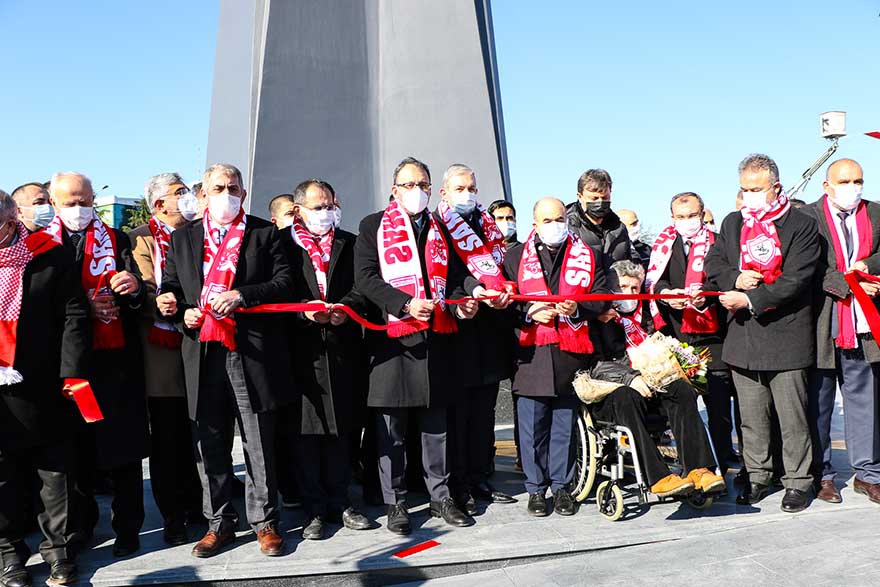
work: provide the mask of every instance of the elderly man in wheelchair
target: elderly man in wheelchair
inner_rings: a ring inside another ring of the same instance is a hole
[[[661,498],[685,496],[696,490],[708,495],[725,490],[725,480],[714,472],[717,464],[706,429],[699,414],[695,389],[681,378],[659,391],[652,390],[642,378],[639,372],[631,368],[626,352],[628,345],[632,345],[652,331],[650,315],[637,300],[621,300],[599,318],[604,323],[601,334],[604,358],[591,369],[590,375],[593,379],[621,384],[612,392],[587,408],[594,420],[612,423],[619,430],[625,429],[627,433],[618,435],[622,442],[630,445],[638,461],[636,467],[652,495]],[[657,411],[667,419],[675,439],[683,477],[671,471],[664,460],[650,431],[649,420]],[[645,274],[643,268],[630,261],[618,261],[611,266],[617,272],[621,293],[640,294]]]

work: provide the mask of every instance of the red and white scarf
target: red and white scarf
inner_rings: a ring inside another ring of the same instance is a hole
[[[774,222],[788,212],[790,208],[789,200],[785,194],[780,194],[774,201],[756,210],[743,207],[741,211],[743,222],[741,230],[741,249],[740,270],[753,270],[762,273],[764,283],[774,283],[782,273],[781,269],[783,261],[781,245]]]
[[[314,271],[319,290],[321,300],[326,301],[328,286],[328,279],[329,265],[335,230],[331,228],[327,233],[321,236],[312,235],[308,230],[301,219],[297,219],[291,226],[291,235],[295,243],[305,250],[308,254]]]
[[[85,230],[84,239],[82,271],[82,285],[90,300],[99,294],[113,294],[108,285],[111,277],[117,273],[116,254],[117,249],[115,233],[104,224],[96,215]],[[93,348],[99,350],[118,349],[125,347],[125,339],[121,320],[117,317],[109,318],[95,316],[93,320]],[[57,214],[46,228],[46,233],[50,235],[56,243],[62,244],[63,225]]]
[[[34,257],[58,245],[44,231],[29,235],[25,226],[19,221],[16,232],[17,242],[0,250],[0,386],[14,385],[23,381],[22,375],[14,367],[18,325],[24,292],[24,273],[27,265]]]
[[[502,292],[505,287],[505,279],[499,267],[503,262],[505,251],[504,236],[498,228],[493,218],[481,205],[477,204],[481,217],[482,236],[476,235],[468,223],[443,200],[438,206],[437,211],[452,238],[452,244],[458,255],[465,263],[472,276],[482,283],[486,288]]]
[[[218,341],[232,351],[236,351],[235,332],[235,321],[232,315],[221,318],[211,308],[211,302],[220,294],[230,290],[235,278],[246,222],[243,209],[230,224],[222,243],[218,244],[220,228],[213,224],[208,213],[203,216],[204,238],[204,249],[203,269],[205,277],[199,300],[199,307],[202,311],[203,321],[200,332],[200,342]]]
[[[590,339],[586,320],[575,324],[569,316],[559,316],[557,320],[548,325],[533,323],[522,326],[519,342],[520,346],[541,346],[559,343],[561,350],[573,353],[587,354],[592,353],[594,349]],[[589,294],[594,278],[594,257],[591,249],[576,235],[569,233],[565,246],[563,263],[559,283],[558,296]],[[535,231],[533,230],[525,242],[518,272],[518,289],[521,294],[532,295],[551,295],[542,268],[535,244]]]
[[[684,284],[684,290],[687,295],[693,295],[702,290],[706,277],[704,266],[705,257],[709,249],[715,243],[715,234],[704,225],[691,241],[690,250],[686,261],[687,265]],[[674,243],[678,235],[674,225],[670,225],[661,232],[653,245],[646,280],[647,287],[651,294],[655,293],[655,285],[663,274],[671,257]],[[719,326],[715,304],[701,310],[689,305],[684,308],[682,318],[682,332],[690,334],[709,334],[718,332]],[[660,314],[656,300],[650,300],[650,308],[655,328],[659,330],[667,325]]]
[[[641,344],[648,338],[648,334],[642,325],[642,305],[640,301],[634,313],[628,314],[621,314],[618,312],[615,318],[615,322],[623,328],[625,336],[627,350],[638,347]]]
[[[161,283],[166,261],[167,253],[170,247],[171,234],[174,229],[154,216],[149,219],[148,225],[153,238],[153,273],[156,286],[156,295],[161,294]],[[174,325],[164,320],[156,319],[153,323],[148,336],[148,342],[155,345],[173,349],[181,348],[182,334]]]
[[[838,318],[838,334],[835,340],[836,347],[843,349],[855,349],[858,345],[854,313],[859,310],[862,323],[868,323],[866,319],[858,306],[858,302],[854,302],[853,296],[849,295],[844,300],[837,300],[836,307]],[[855,212],[856,228],[858,236],[858,247],[854,258],[860,260],[870,256],[872,245],[872,227],[865,202],[860,202]],[[836,261],[836,267],[839,272],[845,273],[851,268],[839,236],[829,203],[827,194],[823,202],[823,209],[834,249]]]
[[[401,204],[395,198],[385,209],[377,235],[378,250],[381,275],[386,282],[416,299],[426,299],[427,293],[423,278],[419,252],[411,221]],[[439,224],[431,214],[427,214],[428,234],[424,255],[429,281],[428,287],[431,299],[437,299],[430,328],[437,333],[457,332],[457,326],[445,301],[449,254],[448,247]],[[402,317],[388,316],[388,336],[396,338],[428,329],[428,323],[418,320],[407,314]]]

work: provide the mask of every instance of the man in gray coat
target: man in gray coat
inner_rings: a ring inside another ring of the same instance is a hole
[[[842,159],[829,165],[824,183],[825,195],[808,208],[816,215],[822,248],[820,281],[816,299],[818,320],[816,330],[817,354],[810,392],[810,420],[813,436],[813,473],[816,478],[818,499],[838,504],[843,500],[834,483],[835,471],[832,464],[830,430],[837,385],[839,381],[845,405],[845,439],[851,466],[855,472],[854,490],[880,504],[880,432],[878,428],[878,384],[880,380],[880,353],[862,309],[844,278],[845,271],[855,269],[874,274],[880,273],[880,205],[861,199],[863,172],[857,161]],[[880,290],[877,284],[863,283],[861,287],[872,299]]]

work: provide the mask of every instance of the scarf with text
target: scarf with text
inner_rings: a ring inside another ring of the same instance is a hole
[[[477,204],[481,219],[482,234],[478,236],[464,218],[448,205],[445,201],[441,201],[437,208],[437,212],[451,236],[453,247],[466,265],[472,276],[482,283],[486,288],[497,291],[504,291],[506,282],[499,267],[503,262],[505,252],[504,237],[492,217],[481,205]]]
[[[246,224],[245,215],[243,209],[230,224],[223,240],[219,243],[220,227],[214,225],[208,213],[203,216],[204,236],[204,254],[203,265],[205,277],[199,300],[199,307],[203,314],[203,321],[200,332],[200,342],[218,341],[231,351],[236,351],[235,334],[235,322],[232,314],[222,318],[211,309],[211,303],[217,296],[230,290],[234,281]]]
[[[741,249],[740,270],[753,270],[762,273],[764,283],[774,283],[782,273],[781,269],[783,261],[781,245],[774,222],[787,213],[791,207],[786,194],[780,194],[774,201],[758,209],[754,210],[744,207],[740,210],[743,220],[740,238]]]
[[[310,233],[301,219],[297,219],[291,226],[291,235],[295,243],[305,250],[309,256],[315,275],[319,290],[321,300],[326,301],[328,287],[327,278],[329,270],[329,265],[335,230],[331,229],[324,236],[315,236]]]
[[[650,337],[642,325],[642,305],[640,302],[635,311],[630,314],[622,314],[618,312],[614,320],[618,324],[623,328],[625,336],[627,350],[637,347]]]
[[[161,283],[166,261],[167,253],[170,247],[171,234],[174,229],[154,216],[149,219],[148,227],[153,237],[153,273],[156,286],[156,295],[161,294]],[[148,334],[148,342],[155,345],[173,349],[181,348],[182,334],[174,325],[164,320],[155,319]]]

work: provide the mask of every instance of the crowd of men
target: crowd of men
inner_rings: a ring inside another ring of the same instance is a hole
[[[360,531],[379,527],[351,502],[349,487],[358,478],[365,503],[385,503],[388,531],[409,534],[408,488],[427,490],[431,515],[459,528],[473,524],[478,502],[509,505],[517,499],[493,487],[495,407],[501,381],[512,380],[516,412],[516,443],[531,516],[574,515],[572,429],[580,404],[571,383],[579,370],[620,385],[591,408],[596,415],[630,427],[651,492],[663,497],[724,490],[727,467],[742,458],[740,504],[756,504],[781,480],[784,512],[807,508],[812,493],[827,502],[841,502],[831,457],[830,425],[838,383],[844,396],[846,447],[855,474],[854,489],[880,504],[880,430],[877,401],[880,348],[844,274],[853,269],[880,275],[880,206],[862,199],[863,173],[856,161],[841,159],[828,166],[823,198],[798,210],[784,193],[772,158],[751,154],[740,163],[737,208],[719,227],[698,194],[684,191],[671,198],[671,224],[646,243],[634,210],[612,210],[612,179],[606,171],[592,168],[579,177],[575,202],[541,198],[518,232],[516,209],[503,199],[481,206],[475,171],[458,163],[445,170],[432,207],[432,177],[424,162],[406,157],[392,172],[388,207],[361,220],[357,236],[339,227],[343,203],[327,180],[309,179],[270,201],[268,221],[243,211],[248,194],[238,168],[214,164],[191,190],[177,173],[156,174],[144,187],[152,218],[127,234],[105,224],[94,211],[94,190],[87,176],[67,171],[0,195],[0,585],[30,586],[25,536],[36,516],[52,585],[76,581],[76,553],[89,545],[100,514],[95,497],[97,485],[112,485],[113,555],[136,554],[145,513],[141,459],[149,457],[151,488],[164,522],[163,539],[172,546],[190,542],[189,525],[208,522],[192,552],[195,557],[213,557],[236,540],[238,483],[231,458],[236,427],[245,456],[244,513],[265,556],[285,553],[279,508],[303,506],[303,539],[323,539],[329,523]],[[705,402],[709,427],[700,420],[695,389],[685,379],[657,391],[630,366],[626,351],[656,330],[712,351]],[[670,471],[645,427],[650,410],[666,415],[679,449],[682,471]],[[87,424],[70,395],[86,380],[103,418]],[[681,296],[647,302],[590,300],[585,294],[644,292]],[[252,311],[306,302],[305,311]],[[858,286],[872,299],[880,286],[865,281]],[[384,328],[365,330],[363,319]],[[513,302],[512,292],[533,297]],[[735,429],[742,455],[733,450]]]

